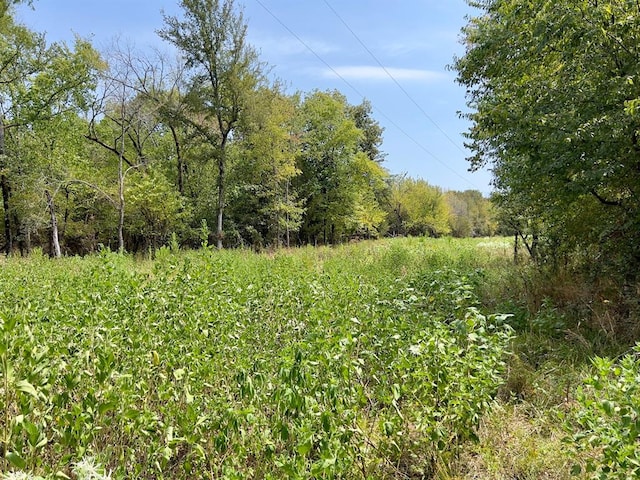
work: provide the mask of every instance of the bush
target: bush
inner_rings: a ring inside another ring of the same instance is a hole
[[[577,398],[579,406],[574,421],[579,430],[571,436],[570,440],[577,451],[587,451],[593,453],[586,463],[586,471],[592,474],[592,478],[625,480],[640,477],[640,397],[640,346],[636,346],[631,354],[626,355],[618,362],[608,359],[596,357],[593,362],[596,371],[594,375],[585,381],[584,387],[580,389]],[[580,471],[581,467],[576,465],[574,472]]]

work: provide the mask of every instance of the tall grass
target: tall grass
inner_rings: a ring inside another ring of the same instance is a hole
[[[206,250],[180,254],[162,248],[151,262],[106,252],[88,259],[69,258],[56,262],[41,257],[5,260],[0,275],[1,301],[1,431],[4,454],[2,470],[46,476],[78,476],[73,467],[91,457],[115,478],[171,478],[188,476],[200,478],[396,478],[400,475],[430,475],[439,459],[457,455],[458,447],[475,436],[475,429],[500,385],[509,331],[500,321],[482,314],[460,279],[478,268],[471,244],[416,239],[286,251],[261,256],[245,251],[221,252]]]

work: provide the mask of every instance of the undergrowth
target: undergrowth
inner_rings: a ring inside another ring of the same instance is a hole
[[[603,321],[615,323],[605,288],[596,295],[577,281],[551,277],[511,262],[509,242],[504,240],[394,239],[328,248],[283,250],[259,255],[248,251],[156,251],[153,261],[105,252],[93,257],[52,260],[37,255],[27,259],[3,259],[0,271],[0,468],[0,478],[332,478],[541,479],[580,478],[618,478],[638,457],[628,446],[635,403],[624,401],[622,386],[638,369],[633,360],[615,360],[627,347]],[[93,477],[83,477],[78,466],[90,466]],[[595,354],[613,361],[591,362]],[[603,458],[609,458],[608,469],[598,468]],[[605,365],[615,374],[606,376]]]
[[[40,257],[5,261],[0,278],[3,292],[0,341],[2,470],[43,476],[75,477],[73,466],[90,456],[114,478],[415,478],[432,476],[442,459],[454,460],[467,442],[474,440],[481,417],[488,411],[502,381],[511,330],[500,315],[481,313],[472,287],[478,265],[472,265],[473,245],[415,241],[366,243],[334,249],[304,249],[261,256],[246,251],[220,252],[210,250],[182,253],[161,249],[152,261],[140,261],[106,251],[95,257],[54,262]]]

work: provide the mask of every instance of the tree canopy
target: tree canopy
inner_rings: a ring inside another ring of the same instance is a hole
[[[47,44],[46,37],[15,22],[13,12],[17,0],[0,4],[0,188],[2,192],[0,244],[6,254],[40,247],[53,256],[93,252],[102,246],[123,251],[146,251],[168,243],[196,247],[201,245],[271,247],[310,244],[332,244],[355,239],[390,235],[480,235],[488,231],[479,226],[486,199],[477,195],[446,192],[423,181],[391,176],[384,166],[383,131],[368,100],[352,105],[340,91],[286,92],[283,81],[270,79],[257,51],[249,44],[242,9],[232,0],[182,0],[180,15],[166,15],[158,36],[175,47],[179,57],[172,60],[160,52],[146,53],[116,40],[99,54],[88,40],[78,38],[72,48],[63,43]]]
[[[554,260],[562,253],[586,260],[585,264],[596,265],[635,276],[640,264],[640,109],[640,8],[637,3],[623,0],[553,0],[489,0],[467,2],[481,11],[462,32],[466,53],[455,62],[459,82],[466,86],[472,126],[466,137],[475,154],[471,159],[473,167],[488,166],[494,171],[497,202],[513,221],[512,225],[522,233],[539,236],[541,246],[539,261]]]

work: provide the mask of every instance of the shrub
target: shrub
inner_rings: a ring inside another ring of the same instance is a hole
[[[585,383],[583,388],[579,390],[577,398],[579,407],[573,420],[575,424],[570,427],[579,429],[569,439],[578,451],[587,451],[593,453],[586,463],[586,471],[597,479],[614,479],[625,480],[640,477],[640,390],[640,346],[636,346],[630,354],[626,355],[618,361],[597,357],[592,361],[596,371]],[[576,466],[574,470],[578,473],[582,467]]]

